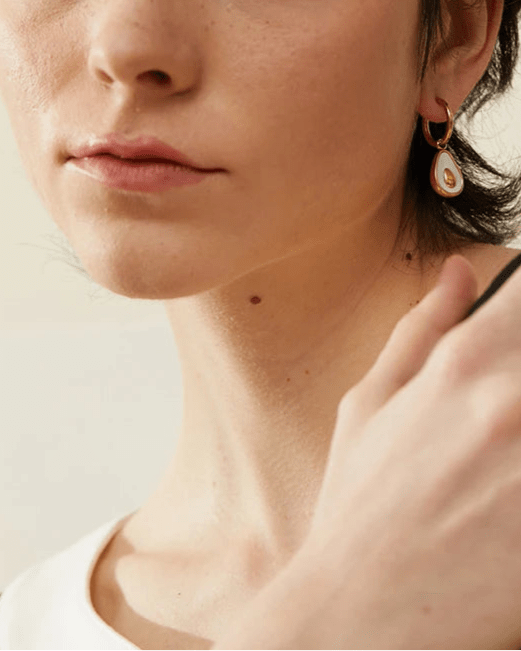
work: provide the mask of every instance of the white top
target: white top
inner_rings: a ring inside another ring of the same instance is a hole
[[[64,550],[49,558],[28,568],[6,587],[0,599],[0,650],[17,649],[62,650],[88,649],[93,650],[133,650],[139,648],[111,628],[96,612],[90,599],[90,582],[92,571],[99,557],[114,535],[130,515],[128,514],[103,525]]]

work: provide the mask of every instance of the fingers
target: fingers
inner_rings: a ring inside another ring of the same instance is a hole
[[[463,320],[476,300],[478,291],[477,279],[472,265],[461,255],[453,255],[445,262],[438,283],[424,298],[420,303],[406,314],[396,325],[387,343],[369,372],[360,383],[344,396],[339,411],[350,419],[350,425],[354,425],[354,418],[359,426],[379,409],[401,388],[418,374],[435,346],[446,333]]]

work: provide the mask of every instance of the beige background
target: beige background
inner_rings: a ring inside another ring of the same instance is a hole
[[[93,284],[64,262],[60,242],[64,239],[44,209],[21,164],[5,108],[0,104],[0,216],[2,227],[0,249],[0,591],[29,566],[66,547],[110,519],[124,515],[136,509],[153,488],[174,450],[177,430],[181,422],[182,387],[176,348],[160,302],[127,300]],[[521,78],[519,74],[513,91],[503,100],[476,120],[473,131],[479,150],[501,165],[521,156]],[[521,247],[521,238],[510,246]]]

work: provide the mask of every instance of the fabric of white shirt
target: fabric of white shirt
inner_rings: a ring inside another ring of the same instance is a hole
[[[101,553],[128,515],[126,514],[101,526],[66,549],[47,559],[30,567],[14,579],[3,592],[0,601],[0,650],[18,649],[61,650],[133,650],[139,648],[111,628],[95,611],[90,598],[90,580],[93,568]]]

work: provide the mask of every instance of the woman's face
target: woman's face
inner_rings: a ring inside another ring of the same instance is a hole
[[[96,281],[115,292],[132,297],[164,299],[193,294],[228,283],[248,273],[309,248],[364,220],[373,219],[379,208],[401,187],[420,89],[416,78],[419,0],[125,0],[0,0],[0,86],[26,169],[52,217],[69,240],[88,272]],[[226,172],[210,175],[201,183],[157,193],[136,193],[110,188],[65,166],[72,147],[116,131],[130,139],[151,134],[189,156],[202,167],[223,168]]]

